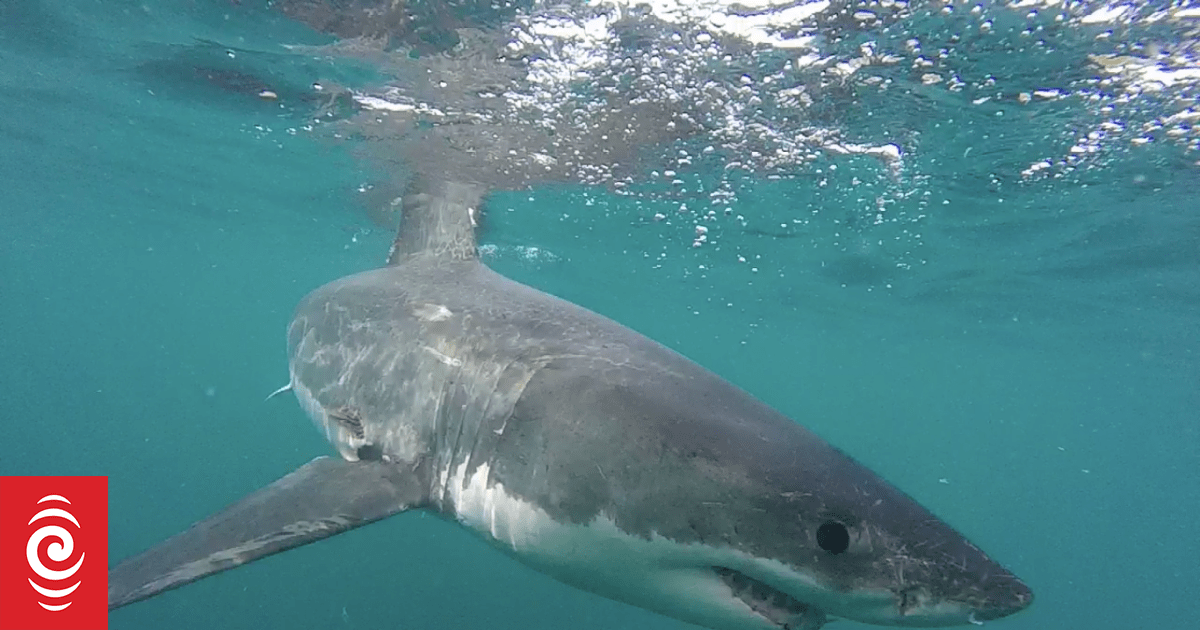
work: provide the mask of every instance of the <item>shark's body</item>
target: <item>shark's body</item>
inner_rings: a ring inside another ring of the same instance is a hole
[[[176,537],[116,567],[110,574],[110,607],[118,607],[213,573],[412,508],[426,508],[452,518],[527,564],[573,586],[716,630],[817,629],[831,616],[884,625],[943,626],[994,619],[1025,608],[1033,596],[1023,583],[906,495],[799,425],[684,357],[604,317],[498,275],[477,261],[468,208],[479,205],[482,190],[458,184],[417,182],[406,199],[406,215],[387,267],[337,280],[304,298],[289,329],[291,385],[302,405],[341,454],[342,461],[321,458]]]

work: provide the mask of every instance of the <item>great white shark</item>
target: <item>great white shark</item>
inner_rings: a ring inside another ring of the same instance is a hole
[[[486,192],[482,186],[418,177],[404,197],[402,222],[385,267],[330,282],[303,298],[288,329],[290,389],[340,457],[321,457],[109,571],[109,609],[114,609],[225,570],[409,510],[426,509],[462,525],[530,567],[575,587],[714,630],[816,630],[833,618],[890,626],[949,626],[995,620],[1029,607],[1033,593],[1024,583],[912,498],[804,427],[676,352],[587,309],[505,278],[478,260],[473,224]]]

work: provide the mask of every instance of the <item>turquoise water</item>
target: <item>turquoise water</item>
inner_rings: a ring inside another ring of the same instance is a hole
[[[918,498],[1029,582],[1038,597],[1033,609],[1001,623],[1010,628],[1191,628],[1200,614],[1200,322],[1200,188],[1195,155],[1154,146],[1114,157],[1086,176],[1032,186],[989,186],[982,152],[965,151],[963,134],[1012,130],[964,111],[888,111],[852,130],[863,136],[900,128],[921,133],[912,158],[936,193],[899,266],[879,264],[870,231],[834,221],[789,228],[790,208],[840,199],[808,178],[744,181],[735,208],[748,222],[714,229],[720,246],[691,248],[693,227],[645,220],[675,206],[567,184],[496,194],[483,241],[496,247],[487,262],[508,276],[597,310],[688,355],[812,428]],[[366,86],[377,78],[368,63],[287,53],[278,43],[324,44],[331,40],[270,10],[219,2],[44,2],[0,4],[0,381],[5,393],[0,474],[97,474],[110,476],[112,560],[137,552],[329,449],[291,398],[262,399],[287,380],[284,330],[296,301],[326,281],[382,263],[391,234],[366,218],[357,189],[378,173],[352,146],[303,131],[311,111],[291,97],[316,80]],[[674,621],[566,588],[501,556],[462,531],[427,515],[408,514],[198,583],[112,614],[112,628],[684,628]],[[257,99],[241,75],[200,76],[194,68],[224,68],[229,47],[264,52],[242,56],[282,94],[278,102]],[[1058,149],[1054,117],[1029,122],[1029,136],[1004,149],[1038,155]]]

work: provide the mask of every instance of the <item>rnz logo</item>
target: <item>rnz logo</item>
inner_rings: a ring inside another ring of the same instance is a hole
[[[108,553],[108,479],[101,476],[0,476],[0,630],[107,630]]]
[[[78,559],[66,569],[58,570],[48,568],[42,558],[42,543],[48,539],[52,541],[44,549],[45,557],[59,565],[71,561],[75,555],[75,538],[71,531],[79,532],[80,524],[70,510],[70,501],[61,495],[51,494],[40,498],[37,503],[45,506],[33,516],[28,524],[39,526],[31,535],[26,545],[26,558],[30,568],[39,580],[29,578],[29,584],[39,595],[38,604],[48,611],[56,612],[64,610],[71,605],[70,596],[80,587],[82,580],[76,578],[84,562],[86,553],[78,552]],[[65,525],[72,525],[74,530],[66,529]]]

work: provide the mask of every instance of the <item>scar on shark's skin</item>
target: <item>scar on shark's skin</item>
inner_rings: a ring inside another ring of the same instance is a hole
[[[435,304],[422,304],[413,309],[414,315],[425,321],[434,322],[441,322],[446,320],[453,316],[453,312],[443,305]]]
[[[365,434],[360,413],[355,408],[347,406],[343,406],[328,410],[327,411],[328,416],[333,419],[340,425],[347,429],[357,439],[363,439]]]

